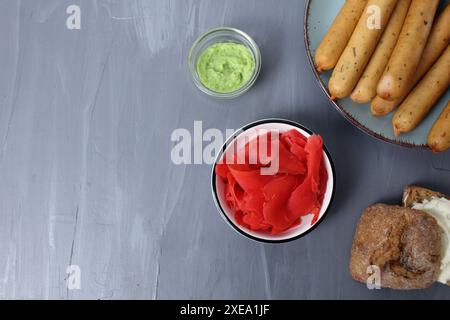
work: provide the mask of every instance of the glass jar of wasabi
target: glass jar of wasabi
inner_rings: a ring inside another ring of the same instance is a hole
[[[190,51],[188,64],[195,85],[203,92],[211,96],[224,99],[237,97],[249,90],[256,80],[259,74],[261,67],[261,55],[258,47],[251,37],[239,30],[232,28],[217,28],[209,31],[196,40]]]

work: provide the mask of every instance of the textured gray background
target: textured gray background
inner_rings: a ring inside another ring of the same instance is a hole
[[[450,154],[436,156],[426,151],[409,150],[374,140],[347,123],[324,97],[312,74],[306,58],[302,32],[304,0],[173,0],[123,1],[0,0],[0,298],[86,298],[90,299],[151,298],[450,298],[450,289],[438,284],[427,290],[413,292],[371,291],[351,280],[348,271],[349,252],[355,224],[363,208],[377,201],[399,202],[404,185],[417,182],[450,194]],[[210,195],[210,166],[175,166],[170,161],[171,131],[180,127],[192,130],[194,120],[202,120],[205,128],[236,128],[249,122],[266,117],[282,117],[300,122],[322,134],[334,158],[337,172],[337,192],[332,210],[321,225],[305,238],[283,245],[266,245],[247,240],[230,229],[217,213]],[[191,82],[186,63],[189,48],[196,37],[210,28],[223,25],[238,27],[252,35],[261,47],[263,58],[262,73],[255,87],[245,96],[230,102],[218,102],[200,94]],[[68,4],[79,4],[82,11],[82,30],[68,30],[65,25]],[[81,290],[66,290],[65,271],[70,263],[81,267]]]

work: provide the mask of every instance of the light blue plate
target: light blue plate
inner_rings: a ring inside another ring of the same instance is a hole
[[[387,116],[378,118],[373,116],[370,111],[370,104],[363,105],[355,103],[348,98],[332,102],[345,118],[360,129],[370,135],[379,139],[392,143],[408,147],[422,148],[426,148],[428,133],[439,115],[450,98],[450,90],[447,90],[446,94],[442,97],[429,115],[415,130],[410,133],[396,137],[393,132],[391,122],[393,113]],[[346,0],[308,0],[306,5],[305,14],[305,42],[309,59],[314,73],[326,95],[330,98],[330,94],[326,88],[332,72],[330,71],[319,74],[315,71],[313,59],[318,46]],[[443,0],[438,11],[440,12],[444,6],[450,2],[450,0]]]

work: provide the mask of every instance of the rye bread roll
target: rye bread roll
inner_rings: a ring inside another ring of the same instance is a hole
[[[406,208],[381,204],[376,204],[366,209],[358,222],[351,251],[350,268],[350,274],[356,281],[365,282],[368,277],[367,270],[369,266],[374,265],[379,266],[381,273],[381,286],[394,289],[418,289],[427,288],[437,281],[440,272],[441,246],[441,230],[436,221],[432,216],[422,211]]]

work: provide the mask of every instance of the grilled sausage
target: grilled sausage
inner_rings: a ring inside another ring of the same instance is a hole
[[[435,152],[441,152],[450,149],[450,99],[446,106],[433,126],[428,136],[428,144],[431,149]]]
[[[350,95],[360,78],[375,49],[382,34],[389,20],[391,14],[398,0],[369,0],[366,7],[365,11],[359,20],[354,32],[351,37],[333,72],[332,76],[329,82],[329,90],[332,98],[342,98]],[[369,28],[368,22],[372,18],[373,12],[369,10],[376,7],[380,9],[380,28]]]
[[[400,98],[407,92],[409,87],[412,82],[428,38],[439,2],[439,0],[412,0],[411,5],[399,38],[385,71],[378,84],[377,93],[381,98],[391,101]]]
[[[371,111],[374,116],[382,116],[386,115],[396,108],[404,99],[406,96],[423,76],[431,67],[450,43],[450,5],[449,3],[437,19],[431,30],[430,34],[421,59],[413,80],[406,93],[399,99],[390,101],[380,98],[379,96],[375,97],[371,104]]]
[[[376,95],[378,82],[383,73],[391,55],[396,44],[410,5],[411,0],[399,0],[386,28],[374,53],[362,76],[352,94],[351,99],[358,103],[369,103]]]
[[[440,97],[445,93],[450,84],[450,46],[448,45],[446,50],[426,75],[419,83],[400,106],[392,120],[394,131],[396,135],[403,133],[409,132],[418,126],[420,122],[424,119]]]
[[[316,68],[320,73],[321,71],[333,69],[346,46],[367,3],[367,0],[347,0],[322,41],[317,50],[315,56]]]

